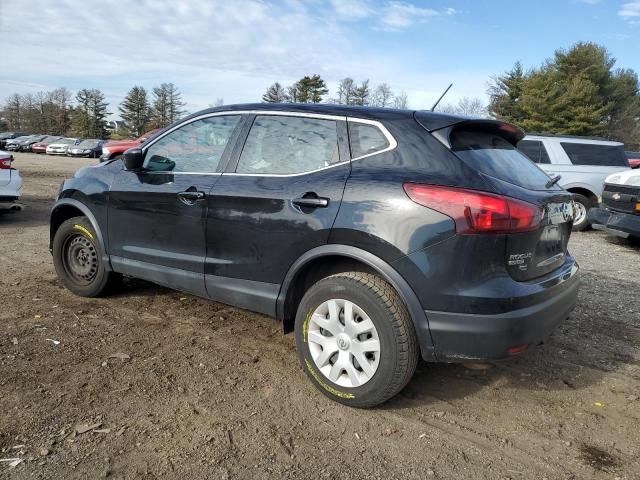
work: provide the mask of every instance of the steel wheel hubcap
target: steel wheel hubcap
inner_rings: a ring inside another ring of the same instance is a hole
[[[334,383],[343,387],[357,387],[365,384],[372,378],[378,369],[381,349],[378,334],[374,324],[364,310],[354,303],[343,299],[330,299],[317,307],[309,319],[307,338],[311,356],[318,370],[327,378]]]
[[[68,240],[66,245],[64,258],[66,269],[74,279],[82,283],[90,283],[96,275],[98,268],[98,261],[96,249],[92,243],[85,237],[81,235],[75,235]]]
[[[582,203],[576,202],[575,201],[576,213],[576,217],[573,223],[577,225],[582,223],[585,219],[587,214],[587,211],[585,207]]]

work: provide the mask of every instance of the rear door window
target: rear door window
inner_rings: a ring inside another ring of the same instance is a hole
[[[333,165],[340,161],[338,150],[337,125],[336,121],[318,118],[258,115],[253,123],[240,157],[236,172],[247,174],[271,174],[280,175],[306,173]]]
[[[628,167],[629,165],[625,154],[623,145],[606,145],[566,142],[560,143],[573,165],[608,166]]]
[[[549,164],[550,160],[545,147],[542,141],[534,140],[522,140],[517,145],[518,149],[534,162],[537,163]]]
[[[532,190],[546,190],[549,177],[526,156],[503,137],[495,133],[464,128],[457,128],[451,133],[450,140],[452,150],[471,168],[489,176]]]

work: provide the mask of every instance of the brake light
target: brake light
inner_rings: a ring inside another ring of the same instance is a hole
[[[511,198],[479,191],[452,187],[406,183],[403,188],[411,200],[421,205],[431,208],[448,216],[454,220],[457,234],[498,233],[512,233],[530,231],[538,228],[543,216],[543,209],[532,204]]]
[[[13,156],[10,157],[5,159],[0,159],[0,169],[11,169],[12,167]]]

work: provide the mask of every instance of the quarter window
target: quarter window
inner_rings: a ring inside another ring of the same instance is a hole
[[[292,174],[308,172],[329,166],[339,162],[336,122],[331,120],[301,117],[273,116],[264,115],[257,116],[252,126],[240,157],[237,169],[237,173],[260,174]]]
[[[373,125],[353,122],[349,122],[349,129],[350,145],[352,158],[356,158],[375,153],[384,150],[390,146],[388,139],[379,128]]]
[[[607,166],[613,166],[628,167],[629,165],[625,154],[623,145],[615,146],[617,145],[589,144],[585,143],[561,142],[561,145],[574,165]]]
[[[206,118],[189,123],[173,131],[150,146],[146,151],[144,168],[150,171],[161,171],[203,173],[214,173],[217,169],[226,146],[232,135],[240,119],[240,115],[226,115]]]

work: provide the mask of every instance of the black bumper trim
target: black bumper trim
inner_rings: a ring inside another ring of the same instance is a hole
[[[506,313],[487,315],[426,311],[427,316],[438,360],[467,360],[472,359],[495,360],[509,357],[508,348],[524,345],[532,347],[546,340],[557,326],[567,318],[576,305],[579,286],[579,277],[577,274],[562,284],[561,290],[552,297],[540,303]]]

